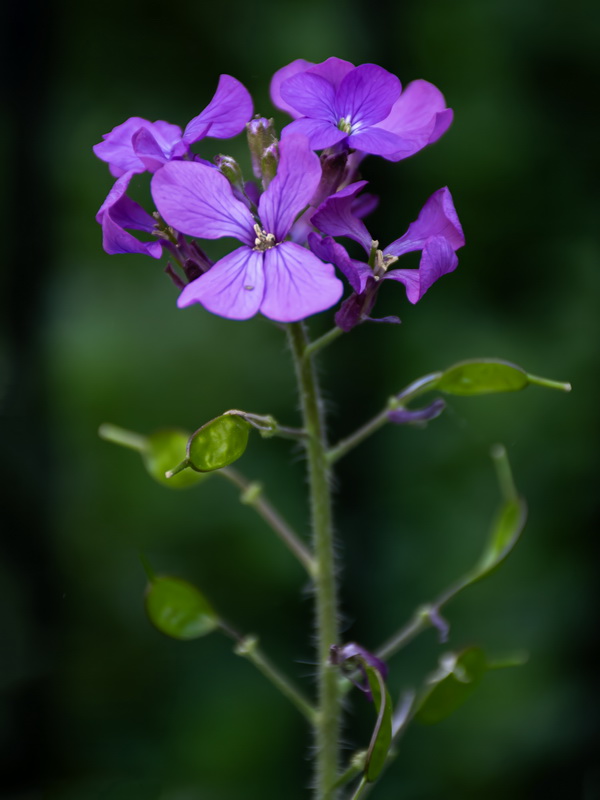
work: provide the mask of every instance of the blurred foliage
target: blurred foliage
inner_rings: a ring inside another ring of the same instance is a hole
[[[97,426],[106,421],[145,433],[172,426],[193,430],[227,408],[245,408],[297,425],[294,379],[281,332],[262,318],[239,324],[175,305],[176,290],[151,258],[104,255],[94,215],[112,182],[105,165],[94,158],[90,146],[131,114],[185,124],[210,98],[222,71],[242,79],[254,96],[256,110],[271,115],[267,84],[273,71],[298,56],[319,62],[330,55],[382,65],[406,81],[422,76],[440,86],[456,113],[455,125],[437,145],[398,165],[367,158],[362,172],[384,199],[368,226],[382,242],[399,237],[433,190],[449,185],[468,240],[458,267],[412,308],[398,286],[385,286],[377,312],[402,316],[401,327],[364,326],[334,344],[321,360],[333,441],[353,430],[414,378],[466,358],[494,357],[516,362],[532,373],[573,382],[570,397],[536,388],[504,396],[449,398],[447,411],[424,430],[390,426],[338,464],[336,506],[345,635],[371,649],[474,562],[484,542],[490,513],[499,503],[489,446],[503,441],[531,515],[524,536],[505,566],[448,606],[452,650],[479,643],[491,657],[522,649],[531,653],[527,667],[492,673],[453,718],[430,729],[410,728],[396,760],[374,792],[379,800],[580,798],[600,797],[600,774],[594,764],[596,667],[591,654],[597,617],[593,466],[596,459],[599,330],[598,157],[592,95],[599,82],[600,14],[593,0],[554,2],[405,0],[381,16],[369,2],[231,3],[221,9],[196,3],[108,2],[99,5],[10,3],[4,31],[10,34],[3,151],[5,269],[2,274],[2,338],[3,552],[0,564],[0,740],[4,756],[0,796],[16,800],[201,800],[307,797],[310,743],[303,719],[218,634],[182,644],[159,635],[143,616],[144,575],[136,555],[143,548],[157,570],[195,583],[239,630],[258,633],[271,658],[311,689],[311,601],[302,570],[251,510],[236,502],[234,488],[217,479],[180,494],[155,484],[133,454],[98,439]],[[287,518],[306,531],[304,464],[290,443],[253,437],[239,468],[262,483]],[[391,697],[434,668],[441,648],[430,631],[391,662]],[[345,734],[349,747],[361,746],[372,727],[372,709],[357,701]],[[201,143],[208,158],[220,149],[244,161],[242,138],[229,143]],[[329,315],[311,321],[314,333],[326,331]],[[147,192],[141,177],[134,191]]]

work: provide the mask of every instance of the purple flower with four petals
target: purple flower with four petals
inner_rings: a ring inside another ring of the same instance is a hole
[[[392,161],[404,159],[440,138],[452,122],[453,112],[446,107],[444,97],[436,87],[426,81],[418,80],[409,84],[404,93],[398,78],[375,64],[364,64],[356,67],[349,62],[336,58],[331,58],[317,65],[299,58],[277,72],[272,79],[271,96],[274,104],[296,119],[281,132],[284,137],[292,132],[308,135],[312,149],[320,149],[341,146],[381,156]]]
[[[146,171],[154,172],[169,161],[189,155],[191,145],[207,137],[227,139],[240,133],[252,115],[253,105],[249,92],[239,81],[231,76],[222,74],[217,89],[211,101],[202,112],[190,121],[183,132],[180,127],[161,120],[154,122],[133,116],[103,136],[103,141],[92,147],[96,156],[109,164],[109,169],[116,178],[127,172],[138,173]]]
[[[344,304],[336,316],[336,322],[343,330],[349,330],[369,316],[382,280],[391,279],[404,284],[408,300],[414,304],[419,300],[437,279],[456,268],[458,261],[455,251],[464,245],[464,236],[448,187],[436,191],[426,202],[416,221],[410,224],[405,234],[382,250],[378,250],[378,242],[374,241],[364,223],[352,212],[356,196],[368,182],[360,181],[341,190],[327,199],[312,216],[312,224],[328,236],[322,238],[314,233],[308,234],[309,245],[317,256],[334,264],[345,274],[355,292]],[[350,258],[345,248],[333,240],[332,236],[348,237],[358,242],[369,256],[370,264]],[[422,250],[419,269],[389,269],[404,253]]]
[[[186,286],[178,300],[179,308],[198,302],[211,312],[230,319],[248,319],[258,312],[278,322],[293,322],[329,308],[339,300],[343,287],[330,264],[325,264],[308,250],[293,242],[285,240],[295,219],[310,201],[321,179],[321,164],[304,136],[290,135],[280,144],[280,159],[276,176],[259,199],[258,216],[254,217],[246,205],[234,196],[231,186],[225,177],[212,167],[192,162],[172,161],[159,170],[152,179],[152,195],[159,213],[168,224],[184,234],[207,239],[234,237],[244,244],[215,263],[211,269]]]

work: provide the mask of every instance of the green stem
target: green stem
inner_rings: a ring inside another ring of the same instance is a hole
[[[147,437],[141,435],[108,423],[103,423],[98,430],[98,435],[103,439],[112,443],[140,452],[145,450],[147,441]]]
[[[318,351],[327,346],[341,336],[344,332],[342,329],[336,326],[320,337],[309,343],[304,352],[304,359],[309,358],[315,355]]]
[[[275,667],[271,663],[260,649],[258,645],[258,639],[254,636],[245,636],[240,639],[235,648],[235,653],[246,658],[301,712],[311,725],[315,725],[317,717],[316,711],[295,686]]]
[[[401,408],[421,395],[434,389],[442,373],[433,373],[416,380],[397,395],[390,397],[387,407],[348,437],[339,442],[327,452],[326,456],[329,464],[333,464],[389,422],[388,414],[390,410]]]
[[[339,442],[327,452],[327,459],[329,464],[333,464],[381,428],[389,421],[388,414],[389,408],[386,408],[364,425],[348,437]]]
[[[260,484],[248,480],[238,471],[231,467],[226,467],[216,472],[241,490],[241,501],[250,506],[262,517],[282,541],[303,565],[312,577],[315,572],[315,559],[293,530],[265,496]]]
[[[364,775],[351,799],[352,800],[358,800],[363,794],[367,786],[367,779]]]
[[[306,356],[308,341],[303,323],[293,323],[287,326],[290,345],[293,355],[302,408],[304,427],[307,433],[305,445],[307,453],[315,557],[317,567],[315,577],[317,649],[318,653],[318,716],[316,728],[316,760],[315,797],[319,800],[332,800],[337,795],[334,786],[338,773],[340,721],[340,695],[337,670],[329,662],[329,647],[338,641],[337,602],[333,539],[329,466],[326,457],[326,441],[316,376],[311,358]]]

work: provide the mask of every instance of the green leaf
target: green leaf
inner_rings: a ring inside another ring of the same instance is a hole
[[[365,762],[365,775],[369,782],[375,781],[383,769],[392,741],[392,716],[393,712],[391,699],[383,678],[380,672],[375,668],[365,664],[365,668],[376,711],[378,715],[377,720],[368,750]]]
[[[150,622],[162,633],[179,640],[188,640],[198,638],[211,632],[218,626],[219,622],[217,615],[200,591],[187,581],[176,577],[160,576],[151,581],[146,591],[145,606]]]
[[[147,437],[142,456],[144,464],[149,474],[159,483],[170,488],[178,489],[187,488],[205,480],[208,476],[189,470],[182,471],[167,479],[165,473],[185,458],[187,444],[190,436],[184,431],[173,429],[165,429],[158,431]]]
[[[236,414],[225,414],[208,422],[192,435],[187,445],[187,462],[190,467],[199,472],[207,472],[220,469],[234,462],[242,456],[247,446],[250,426],[242,417]]]
[[[529,385],[529,378],[526,372],[518,366],[505,361],[493,359],[481,359],[464,361],[452,366],[443,372],[437,384],[436,388],[448,394],[468,396],[491,393],[518,391],[523,389]]]
[[[447,718],[463,704],[477,687],[485,673],[489,669],[483,649],[476,647],[471,647],[459,654],[447,653],[440,660],[440,668],[429,680],[430,687],[419,702],[415,716],[416,720],[423,724],[435,724]]]

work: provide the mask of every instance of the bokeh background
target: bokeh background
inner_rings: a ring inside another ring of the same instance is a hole
[[[198,800],[299,799],[308,796],[310,743],[302,718],[217,634],[183,645],[155,633],[144,617],[140,548],[159,572],[178,574],[200,585],[223,615],[245,631],[257,633],[273,659],[310,690],[313,668],[310,592],[301,569],[255,514],[218,477],[187,493],[171,491],[151,482],[135,454],[100,441],[96,429],[105,420],[144,433],[172,424],[191,430],[230,406],[270,413],[295,425],[298,411],[292,372],[282,333],[262,319],[234,324],[194,308],[178,312],[175,289],[152,258],[104,255],[94,215],[112,181],[90,149],[103,134],[132,114],[184,124],[208,102],[222,71],[240,78],[254,95],[256,111],[272,115],[267,86],[273,71],[297,57],[379,63],[406,81],[422,76],[440,86],[457,115],[452,129],[437,145],[395,166],[370,157],[362,172],[384,199],[368,224],[384,243],[400,236],[432,191],[449,184],[468,239],[457,272],[439,282],[416,308],[408,305],[400,286],[386,286],[378,311],[402,316],[401,327],[363,326],[328,349],[320,361],[333,440],[350,432],[413,378],[471,356],[505,357],[538,374],[573,382],[571,396],[532,388],[518,395],[452,400],[446,413],[424,430],[387,428],[338,464],[336,506],[345,636],[373,648],[477,559],[499,498],[488,449],[498,440],[507,446],[518,486],[529,502],[530,518],[523,540],[503,568],[448,607],[452,648],[479,642],[496,658],[527,650],[528,665],[488,675],[471,701],[439,727],[410,729],[393,766],[372,796],[385,800],[598,798],[597,737],[597,528],[594,524],[598,378],[598,139],[593,117],[599,74],[600,17],[594,0],[557,1],[405,0],[383,14],[369,2],[226,3],[216,6],[108,0],[100,5],[10,2],[5,24],[3,174],[2,371],[2,559],[0,565],[1,796],[13,800]],[[303,532],[307,527],[302,458],[286,442],[254,440],[239,467],[262,482],[285,515]],[[434,668],[441,649],[430,631],[391,661],[394,695]],[[372,711],[356,696],[348,716],[347,751],[368,742]],[[202,154],[243,154],[241,141],[202,144]],[[328,329],[330,314],[310,321],[314,334]]]

